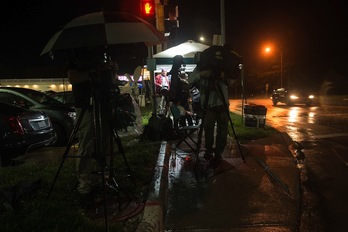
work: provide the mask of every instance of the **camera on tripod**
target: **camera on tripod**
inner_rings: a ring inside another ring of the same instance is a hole
[[[194,57],[194,61],[197,65],[201,71],[208,70],[212,71],[212,75],[209,76],[218,78],[222,76],[221,71],[224,75],[224,76],[230,79],[235,79],[239,77],[239,66],[241,61],[241,57],[236,53],[232,51],[226,47],[214,45],[201,52],[196,53]]]

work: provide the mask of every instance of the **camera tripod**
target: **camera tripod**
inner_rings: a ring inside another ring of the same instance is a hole
[[[93,172],[93,174],[99,176],[99,182],[102,186],[102,202],[104,210],[104,218],[106,231],[108,231],[108,212],[107,207],[110,206],[110,199],[107,198],[107,192],[110,194],[116,193],[116,202],[112,204],[112,214],[114,217],[118,211],[122,218],[125,218],[132,213],[132,216],[143,208],[143,205],[134,204],[134,195],[133,196],[127,191],[133,191],[134,194],[139,190],[133,177],[125,155],[125,152],[120,138],[111,119],[111,109],[107,108],[100,96],[105,95],[104,91],[92,86],[92,92],[90,98],[90,106],[88,109],[82,108],[79,115],[64,152],[62,160],[55,176],[47,197],[49,199],[60,172],[66,159],[71,158],[88,159],[94,159],[90,162],[96,162],[97,170]],[[91,123],[93,123],[94,143],[94,153],[87,156],[83,155],[68,155],[71,147],[74,143],[82,121],[87,114],[92,115]],[[116,173],[113,156],[115,156],[113,142],[117,145],[118,151],[122,156],[126,168],[124,176],[116,178]],[[103,146],[103,141],[109,138],[110,154],[107,155]],[[105,129],[110,130],[109,136],[105,136]],[[125,198],[127,203],[121,203],[121,199]],[[125,180],[130,179],[130,184]],[[107,124],[108,128],[105,128],[105,124]],[[129,214],[124,215],[125,211]],[[130,210],[131,207],[135,208]]]
[[[201,124],[198,135],[198,139],[196,148],[195,153],[196,158],[196,162],[195,166],[197,167],[198,160],[202,142],[202,137],[206,118],[206,114],[208,107],[209,100],[211,92],[215,90],[216,93],[219,98],[223,104],[224,109],[228,116],[229,122],[231,126],[239,151],[244,162],[245,162],[245,160],[241,147],[240,143],[234,128],[232,119],[231,118],[228,105],[225,98],[224,99],[224,94],[218,82],[218,81],[222,81],[213,76],[210,76],[209,79],[206,91],[206,95],[203,103],[202,112]]]

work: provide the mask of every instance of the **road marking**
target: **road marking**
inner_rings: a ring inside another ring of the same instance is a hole
[[[335,134],[331,134],[317,135],[312,136],[319,139],[328,138],[337,137],[344,136],[348,136],[348,133],[333,133]]]
[[[335,155],[347,166],[348,166],[348,162],[346,162],[338,152],[334,149],[332,149]]]

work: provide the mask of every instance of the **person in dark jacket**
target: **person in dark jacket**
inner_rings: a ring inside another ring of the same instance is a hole
[[[170,80],[170,84],[169,101],[178,106],[184,107],[184,111],[188,113],[184,115],[183,120],[181,120],[181,126],[189,125],[193,125],[192,116],[190,113],[189,102],[188,103],[189,97],[189,87],[186,74],[182,72],[182,65],[184,64],[184,60],[183,56],[179,55],[177,55],[173,57],[173,63],[171,71],[169,72]],[[177,127],[179,125],[174,124],[174,127]]]
[[[201,109],[204,115],[203,128],[204,126],[205,146],[206,150],[204,156],[205,159],[219,162],[222,158],[222,154],[227,143],[229,115],[229,99],[228,86],[232,84],[238,76],[234,74],[237,72],[239,63],[239,57],[231,51],[229,47],[216,46],[212,46],[201,53],[201,59],[193,72],[189,77],[189,85],[195,85],[199,88]]]
[[[180,77],[181,75],[181,67],[184,63],[184,59],[183,56],[179,55],[177,55],[173,57],[173,64],[171,69],[168,75],[170,79],[170,83],[169,100],[175,104],[179,101],[181,100],[182,90],[182,82]]]
[[[101,184],[101,174],[99,174],[100,168],[105,168],[107,161],[107,157],[110,153],[110,136],[111,132],[108,118],[109,108],[109,102],[111,98],[111,88],[116,85],[111,82],[116,81],[115,69],[117,68],[117,64],[112,61],[97,64],[92,66],[82,60],[74,60],[68,64],[67,70],[69,82],[72,84],[72,89],[75,99],[75,106],[77,118],[83,117],[77,129],[78,149],[77,156],[82,158],[77,159],[76,167],[78,174],[78,182],[77,189],[81,196],[81,203],[87,206],[94,203],[94,190],[96,186]],[[99,119],[95,118],[94,103],[100,107]],[[100,134],[96,136],[95,126],[96,119],[100,123]],[[99,143],[99,151],[96,150],[96,140],[97,136]]]

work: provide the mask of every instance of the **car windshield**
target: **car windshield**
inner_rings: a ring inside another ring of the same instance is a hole
[[[62,103],[48,95],[42,92],[37,91],[29,89],[22,89],[18,88],[20,89],[15,89],[19,92],[25,95],[26,95],[36,101],[42,104],[62,104]]]

